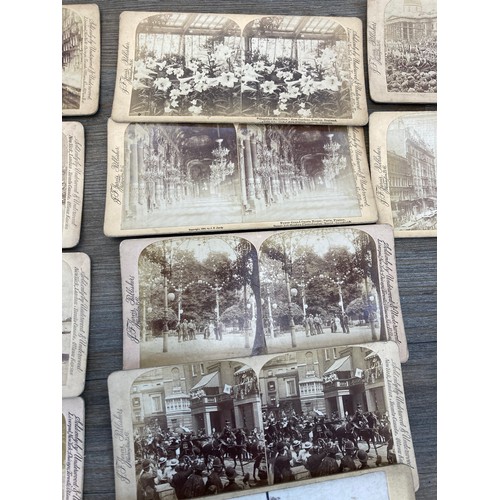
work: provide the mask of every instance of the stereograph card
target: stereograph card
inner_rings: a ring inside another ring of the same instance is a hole
[[[370,95],[374,101],[385,103],[437,103],[437,0],[368,0],[367,11],[367,57]]]
[[[397,497],[389,493],[392,487],[386,475],[363,477],[365,481],[378,486],[382,498],[413,498],[408,489],[418,490],[419,481],[405,399],[398,346],[392,341],[323,348],[244,358],[225,358],[208,362],[199,360],[192,363],[114,372],[107,378],[112,426],[116,496],[122,500],[135,499],[140,487],[165,492],[165,498],[182,495],[190,485],[199,495],[220,494],[220,498],[233,498],[263,489],[287,498],[286,486],[315,485],[321,481],[369,473],[383,472],[399,463],[411,469],[410,479],[403,470],[399,485],[405,495]],[[194,476],[186,482],[188,473]]]
[[[393,225],[395,237],[437,237],[437,113],[432,111],[420,112],[377,112],[370,115],[369,129],[370,157],[372,182],[379,214],[379,222]]]
[[[383,340],[395,340],[399,346],[402,363],[408,359],[408,351],[399,298],[392,227],[378,224],[361,226],[235,233],[178,237],[123,240],[120,246],[123,324],[123,368],[128,369],[167,365],[173,363],[272,353],[316,347],[326,347]]]
[[[85,141],[84,128],[82,124],[78,122],[63,121],[62,124],[62,248],[65,249],[74,247],[78,244],[80,237],[83,203],[84,179],[85,149]]]
[[[120,17],[117,73],[112,114],[112,119],[118,122],[161,122],[264,123],[365,125],[368,119],[363,62],[363,37],[361,20],[353,17],[334,17],[255,15],[167,12],[123,12]]]
[[[85,447],[85,405],[82,397],[62,398],[62,496],[63,500],[80,500],[83,496],[84,467]]]
[[[80,252],[62,253],[62,398],[78,397],[84,391],[86,370],[89,328],[91,264],[89,256]]]
[[[274,228],[288,226],[310,226],[372,223],[377,221],[378,214],[374,200],[362,127],[342,127],[289,125],[174,124],[118,123],[108,120],[108,176],[104,231],[107,236],[140,236],[202,231]]]
[[[64,4],[62,10],[62,116],[73,116],[92,115],[98,110],[99,104],[100,76],[100,52],[101,48],[100,31],[100,12],[97,4]]]

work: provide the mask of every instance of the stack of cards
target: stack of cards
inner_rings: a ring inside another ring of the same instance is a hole
[[[69,500],[82,498],[83,492],[85,433],[85,403],[81,396],[85,385],[89,329],[91,264],[89,256],[82,252],[62,252],[62,476],[62,499]],[[98,110],[100,81],[100,13],[97,4],[62,5],[62,117],[75,117],[94,114]],[[67,120],[62,122],[62,250],[76,247],[80,240],[83,206],[85,159],[85,131],[81,122]]]
[[[372,100],[384,103],[436,103],[436,16],[429,1],[368,0],[366,38],[358,18],[167,12],[124,12],[120,15],[118,58],[112,114],[108,121],[108,162],[104,232],[109,237],[144,237],[121,241],[120,253],[123,318],[123,370],[112,373],[108,380],[117,500],[191,498],[218,495],[222,498],[287,498],[305,495],[354,498],[362,491],[373,491],[373,498],[413,499],[419,482],[400,366],[409,358],[397,282],[394,237],[437,236],[436,112],[378,112],[369,117],[363,68],[365,39]],[[90,258],[81,252],[63,254],[63,398],[63,498],[81,490],[83,455],[83,399],[88,337],[90,290]],[[99,11],[96,5],[63,6],[63,117],[96,113],[99,96]],[[78,245],[82,215],[85,141],[82,124],[63,121],[63,249]],[[363,127],[369,123],[368,142]]]
[[[391,224],[394,228],[396,237],[428,237],[437,236],[437,137],[436,123],[437,115],[435,111],[408,112],[382,112],[371,113],[369,120],[370,165],[380,222]],[[367,51],[370,93],[373,100],[383,103],[437,103],[437,20],[436,1],[368,0],[367,17]]]

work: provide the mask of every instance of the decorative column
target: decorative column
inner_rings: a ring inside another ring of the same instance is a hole
[[[263,196],[262,183],[260,176],[258,176],[255,180],[254,184],[256,193],[255,194],[256,198],[255,202],[258,208],[263,208],[263,204],[265,204],[265,200],[263,200]],[[257,153],[256,140],[255,136],[253,134],[250,141],[252,164],[252,171],[259,171],[259,161]]]
[[[245,161],[245,148],[244,141],[243,138],[240,142],[239,154],[240,162],[239,160],[240,166],[239,170],[240,174],[240,184],[241,200],[242,206],[246,208],[248,203],[246,189]]]
[[[204,419],[205,431],[207,435],[211,432],[212,428],[211,418],[210,417],[210,413],[207,411],[205,411],[203,415],[204,417]]]
[[[246,182],[248,204],[249,208],[255,208],[255,184],[253,172],[253,167],[251,149],[250,140],[247,136],[244,140],[245,164],[245,171],[247,183]]]
[[[343,397],[341,396],[336,396],[338,412],[340,417],[343,418],[345,417],[345,411],[343,401]]]
[[[144,147],[145,147],[143,139],[139,139],[137,146],[137,154],[138,174],[145,174],[144,153]],[[145,198],[145,184],[144,180],[143,175],[138,175],[138,188],[137,192],[138,202],[139,205],[143,205]]]

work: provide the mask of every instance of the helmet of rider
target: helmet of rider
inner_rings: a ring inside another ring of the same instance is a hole
[[[368,459],[368,457],[367,453],[363,450],[359,450],[357,454],[358,459],[363,463],[366,463]]]

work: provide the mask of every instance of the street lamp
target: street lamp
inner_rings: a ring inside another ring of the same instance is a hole
[[[276,303],[271,304],[271,298],[269,293],[268,292],[267,301],[269,318],[269,322],[270,334],[272,338],[275,338],[274,324],[273,315],[273,309],[276,309],[277,305]]]
[[[142,336],[142,340],[145,341],[147,340],[147,313],[151,313],[153,309],[152,308],[151,306],[150,306],[146,308],[146,301],[144,298],[143,305],[143,319],[144,317],[143,323]]]
[[[163,335],[163,352],[168,352],[168,334],[169,330],[168,325],[168,302],[171,302],[175,300],[175,294],[171,292],[169,294],[167,287],[167,280],[165,277],[165,325]]]
[[[249,337],[249,330],[251,327],[251,320],[249,326],[248,322],[249,312],[251,311],[251,307],[252,307],[250,302],[249,301],[246,305],[245,315],[244,326],[245,346],[245,348],[250,348]]]
[[[345,281],[341,280],[338,279],[333,282],[338,286],[339,292],[339,298],[340,296],[339,304],[341,308],[343,316],[345,314],[344,305],[343,299],[341,286],[344,282]]]
[[[293,317],[292,305],[292,301],[291,298],[297,296],[298,292],[296,288],[292,288],[290,289],[289,290],[289,297],[288,295],[289,303],[290,324],[291,332],[291,337],[292,347],[296,347],[295,329],[295,325]]]
[[[375,307],[374,302],[374,298],[371,294],[369,297],[369,305],[368,303],[369,309],[369,319],[372,337],[372,340],[377,340],[377,337],[374,325],[374,313]]]

